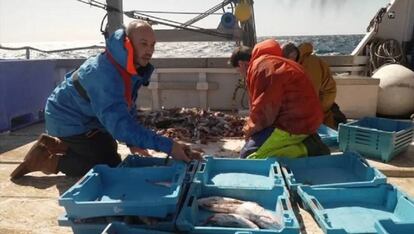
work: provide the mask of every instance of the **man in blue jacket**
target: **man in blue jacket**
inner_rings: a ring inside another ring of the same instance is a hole
[[[11,178],[18,178],[30,172],[39,171],[48,174],[62,172],[69,176],[82,176],[96,164],[106,164],[113,167],[119,164],[121,159],[117,151],[117,144],[116,140],[124,142],[129,146],[132,153],[147,154],[146,148],[166,153],[178,160],[188,161],[201,158],[200,154],[192,151],[185,145],[159,135],[152,131],[145,128],[134,119],[135,105],[139,88],[149,84],[150,77],[154,69],[149,62],[153,53],[156,40],[152,27],[144,21],[135,20],[130,23],[126,29],[119,29],[107,40],[105,52],[88,59],[75,71],[67,74],[64,81],[56,88],[47,100],[45,114],[47,135],[43,133],[27,154],[23,162],[11,174]]]

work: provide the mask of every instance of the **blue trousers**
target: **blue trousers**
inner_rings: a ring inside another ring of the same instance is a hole
[[[240,152],[240,158],[245,158],[254,152],[258,150],[272,133],[273,132],[275,128],[273,127],[268,127],[253,135],[250,138],[243,147]]]

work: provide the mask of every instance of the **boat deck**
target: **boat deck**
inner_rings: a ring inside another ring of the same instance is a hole
[[[33,173],[15,181],[11,181],[9,175],[19,163],[21,163],[25,154],[37,138],[44,130],[44,124],[38,124],[7,134],[0,135],[0,233],[11,233],[15,234],[34,233],[71,233],[71,229],[66,227],[59,227],[57,223],[57,219],[65,210],[58,205],[58,197],[77,181],[77,178],[71,178],[61,174],[47,176],[41,173]],[[414,142],[412,142],[408,151],[402,154],[397,156],[388,164],[378,162],[369,160],[371,164],[379,169],[388,176],[388,182],[399,187],[409,195],[414,197]],[[210,154],[223,156],[236,157],[243,144],[243,140],[226,138],[219,142],[211,143],[207,145],[197,145],[196,147],[202,148],[206,154]],[[296,207],[297,216],[302,224],[302,233],[323,233],[311,216],[308,212],[300,208]],[[119,143],[119,151],[124,158],[128,153],[128,148]]]

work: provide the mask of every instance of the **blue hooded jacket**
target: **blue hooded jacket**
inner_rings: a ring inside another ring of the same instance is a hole
[[[111,63],[104,52],[94,57],[87,59],[81,66],[78,71],[78,78],[79,82],[86,92],[90,101],[83,98],[74,87],[72,78],[73,72],[66,74],[65,79],[53,92],[49,97],[47,101],[45,111],[46,129],[49,135],[60,137],[65,137],[83,134],[93,129],[100,129],[109,132],[115,139],[131,145],[146,149],[152,149],[170,154],[172,147],[172,140],[168,138],[158,135],[154,132],[145,128],[136,121],[131,113],[136,111],[134,105],[130,113],[124,95],[125,86],[122,78],[115,66]],[[106,47],[118,64],[125,68],[127,63],[127,51],[124,46],[125,34],[124,30],[120,29],[115,32],[106,42]],[[154,69],[149,63],[150,68],[144,74],[132,76],[132,99],[135,104],[139,89],[143,84],[148,83],[151,75]]]

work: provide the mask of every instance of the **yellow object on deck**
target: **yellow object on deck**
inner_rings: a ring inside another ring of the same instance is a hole
[[[248,156],[249,159],[261,159],[271,157],[282,157],[295,158],[307,156],[307,150],[305,146],[302,142],[308,135],[301,134],[299,135],[294,135],[279,129],[275,129],[269,137],[257,151],[253,153]]]

